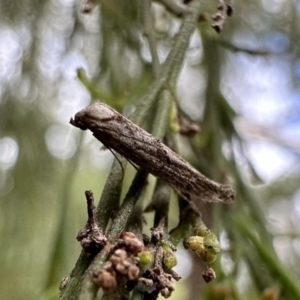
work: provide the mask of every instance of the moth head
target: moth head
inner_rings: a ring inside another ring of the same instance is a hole
[[[76,116],[79,114],[76,114],[74,119],[72,118],[71,118],[69,123],[74,126],[80,128],[81,130],[85,130],[87,129],[86,125],[82,122],[80,116]]]

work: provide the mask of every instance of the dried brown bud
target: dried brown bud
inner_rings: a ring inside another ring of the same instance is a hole
[[[133,239],[137,238],[135,234],[132,232],[121,232],[120,237],[120,239],[125,239],[123,240],[128,239]]]
[[[151,293],[156,289],[156,285],[154,283],[152,279],[142,277],[138,279],[138,290],[142,292],[146,292],[150,294]]]
[[[122,262],[123,265],[128,268],[129,267],[133,264],[134,264],[134,262],[132,258],[129,258],[125,260]]]
[[[208,283],[215,279],[216,277],[215,271],[211,268],[207,268],[202,274],[203,278],[204,279],[206,283]]]
[[[187,119],[182,116],[179,115],[178,118],[179,125],[180,127],[180,131],[179,129],[180,134],[185,136],[192,137],[198,132],[199,132],[200,128],[198,124],[197,123],[193,123],[191,122]]]
[[[139,239],[135,238],[133,238],[124,240],[123,241],[122,245],[127,249],[127,251],[134,255],[136,255],[143,250],[144,246],[144,245]]]
[[[128,255],[126,251],[122,249],[117,249],[114,251],[114,255],[115,255],[121,258],[122,259],[124,259],[128,257]]]
[[[93,282],[105,290],[110,290],[114,289],[117,285],[117,280],[116,282],[115,274],[107,271],[105,270],[99,270],[99,271],[94,273]]]
[[[128,267],[123,265],[124,264],[120,263],[116,265],[115,268],[117,272],[123,275],[127,275],[128,271]]]
[[[134,280],[138,278],[139,272],[139,268],[137,266],[133,265],[132,265],[128,268],[128,272],[127,275],[129,280]]]
[[[119,263],[119,262],[123,262],[128,256],[127,252],[125,250],[121,249],[117,249],[112,255],[109,260],[113,265],[115,265]]]
[[[169,298],[171,296],[172,292],[171,290],[170,290],[166,287],[161,290],[161,295],[166,298]]]

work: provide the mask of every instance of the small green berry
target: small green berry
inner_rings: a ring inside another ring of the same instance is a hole
[[[163,262],[166,267],[170,269],[171,269],[177,265],[177,259],[173,252],[169,251],[164,253]]]
[[[204,245],[205,249],[210,251],[216,254],[220,252],[220,245],[218,240],[215,234],[214,234],[210,232],[204,238]]]
[[[204,249],[204,244],[203,239],[204,241],[203,237],[199,236],[192,236],[188,238],[186,242],[186,246],[190,249],[194,251],[200,251],[200,250]]]
[[[153,263],[153,254],[148,250],[144,250],[140,252],[137,255],[140,261],[139,260],[139,264],[142,266],[145,266],[151,263],[152,261]]]

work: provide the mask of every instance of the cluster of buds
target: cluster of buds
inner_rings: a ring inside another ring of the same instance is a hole
[[[138,285],[138,289],[142,292],[151,295],[155,300],[159,293],[165,298],[169,298],[175,289],[174,284],[173,286],[172,280],[173,276],[164,271],[164,269],[159,266],[156,266],[151,269],[147,270],[144,274],[143,277],[139,278]]]
[[[215,234],[214,234],[209,230],[204,228],[204,224],[202,224],[201,228],[197,228],[195,231],[196,236],[192,236],[187,239],[186,244],[187,248],[188,248],[196,252],[196,253],[203,261],[207,263],[211,263],[215,261],[216,257],[216,256],[220,251],[220,247],[219,242]]]
[[[173,282],[172,284],[172,279],[179,280],[180,276],[173,271],[172,268],[177,265],[177,260],[175,256],[171,247],[164,243],[161,243],[155,251],[155,255],[153,267],[147,269],[143,275],[140,279],[139,277],[138,288],[141,292],[150,294],[153,299],[157,298],[159,294],[166,298],[170,297],[175,288]]]
[[[209,264],[215,261],[218,253],[220,252],[220,247],[219,242],[215,234],[213,234],[202,222],[199,227],[194,229],[195,235],[188,238],[185,244],[187,248],[192,250],[196,252],[196,253],[205,263]],[[215,274],[211,268],[209,268],[203,273],[203,278],[207,283],[215,278]]]
[[[93,282],[106,291],[111,291],[115,289],[119,284],[126,284],[127,282],[138,281],[139,270],[140,271],[137,265],[139,260],[137,254],[142,251],[144,245],[133,233],[129,232],[122,232],[119,239],[113,248],[112,252],[110,257],[101,270],[94,272],[93,277]]]
[[[120,235],[120,237],[116,244],[114,248],[120,249],[121,248],[126,250],[127,252],[128,253],[135,256],[140,252],[143,250],[144,246],[143,242],[142,242],[138,239],[134,233],[130,232],[122,232]]]
[[[139,273],[139,269],[136,264],[137,264],[137,259],[133,256],[128,254],[125,250],[121,249],[117,249],[110,258],[109,261],[116,272],[120,275],[131,281],[137,279]]]

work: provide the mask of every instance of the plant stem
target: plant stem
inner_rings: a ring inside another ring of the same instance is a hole
[[[159,59],[157,51],[157,47],[155,37],[155,31],[152,12],[151,11],[151,1],[149,0],[145,0],[141,2],[143,6],[144,16],[144,34],[146,37],[148,41],[149,46],[152,59],[152,65],[154,77],[157,78],[159,77],[159,73],[160,65]]]
[[[106,227],[109,220],[117,211],[119,207],[120,195],[121,193],[124,174],[127,163],[127,160],[120,155],[119,154],[115,154],[119,159],[114,159],[112,167],[109,175],[103,190],[99,203],[97,207],[97,215],[98,223],[101,229],[105,230]]]
[[[143,170],[139,170],[136,174],[134,179],[127,194],[121,207],[113,221],[112,225],[107,235],[110,240],[114,240],[118,238],[120,234],[124,229],[133,210],[138,200],[145,185],[147,179],[148,173]]]
[[[168,56],[166,60],[160,69],[160,75],[151,85],[148,89],[144,96],[138,101],[136,110],[132,115],[130,119],[135,123],[140,126],[142,124],[144,117],[149,110],[163,86],[167,84],[171,76],[174,69],[182,65],[183,60],[185,52],[189,45],[189,40],[191,35],[195,29],[202,6],[202,1],[196,0],[191,3],[190,9],[190,13],[188,13],[184,16],[182,24],[174,40],[172,47]]]
[[[286,297],[291,297],[291,299],[300,299],[300,290],[299,286],[296,282],[291,276],[291,275],[283,266],[275,256],[271,250],[270,252],[268,245],[264,245],[264,242],[259,240],[251,227],[247,226],[247,223],[244,218],[237,217],[236,222],[242,232],[250,239],[262,261],[268,266],[268,268],[272,274],[280,283]],[[258,268],[261,266],[257,266]]]

